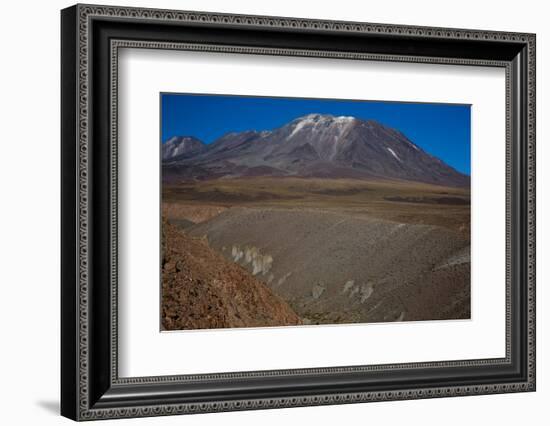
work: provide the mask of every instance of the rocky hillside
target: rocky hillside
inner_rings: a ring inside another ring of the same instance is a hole
[[[200,239],[189,237],[165,220],[162,229],[163,234],[162,281],[162,329],[170,330],[245,327],[278,326],[301,324],[301,320],[285,301],[277,296],[264,284],[253,277],[242,267],[229,261],[211,249],[205,239]]]
[[[187,232],[196,237],[206,236],[212,248],[219,250],[226,258],[248,269],[253,276],[262,281],[287,301],[306,322],[317,324],[430,320],[439,319],[466,319],[470,317],[470,256],[469,241],[452,231],[438,226],[392,222],[350,212],[329,210],[275,207],[236,207],[224,211],[216,217],[188,228]]]
[[[415,144],[402,133],[372,120],[365,121],[354,117],[308,114],[271,131],[248,131],[228,134],[196,151],[189,152],[184,156],[173,155],[165,157],[163,163],[163,180],[174,182],[186,180],[207,179],[223,177],[261,176],[291,176],[374,179],[395,179],[422,182],[450,186],[469,186],[470,178],[454,169],[436,157],[431,155]]]
[[[162,160],[164,161],[193,156],[201,152],[203,152],[206,146],[203,142],[193,137],[188,137],[176,136],[167,140],[162,146]]]

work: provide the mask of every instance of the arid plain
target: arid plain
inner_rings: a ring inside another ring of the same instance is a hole
[[[162,211],[165,222],[164,240],[162,325],[164,329],[173,329],[330,324],[451,319],[468,319],[470,315],[470,189],[390,179],[366,179],[286,177],[223,178],[163,184]]]

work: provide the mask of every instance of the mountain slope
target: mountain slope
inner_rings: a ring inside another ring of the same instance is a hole
[[[231,262],[210,248],[206,240],[189,237],[167,221],[163,221],[162,232],[163,257],[162,262],[162,326],[165,330],[272,326],[295,325],[301,324],[301,320],[285,301],[276,295],[263,283],[257,280],[242,267]]]
[[[233,207],[206,221],[187,228],[189,235],[207,238],[210,246],[249,271],[287,301],[301,317],[314,323],[328,323],[373,322],[403,320],[464,319],[470,317],[469,291],[470,287],[470,256],[469,241],[455,232],[439,226],[396,222],[341,211],[290,207]]]
[[[174,136],[166,141],[162,146],[162,160],[165,161],[184,156],[191,156],[203,151],[206,146],[203,142],[193,137],[185,136]]]
[[[454,169],[439,159],[427,153],[398,131],[371,120],[367,121],[351,117],[316,114],[310,114],[294,120],[272,131],[230,133],[220,138],[202,150],[186,157],[173,157],[163,162],[163,178],[170,180],[205,179],[221,177],[236,177],[253,175],[273,176],[340,177],[398,179],[452,186],[468,186],[470,178]]]

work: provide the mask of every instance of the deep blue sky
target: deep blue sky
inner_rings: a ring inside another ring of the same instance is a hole
[[[161,138],[163,142],[173,136],[193,136],[208,144],[229,132],[249,130],[270,130],[281,126],[298,117],[312,113],[353,116],[364,120],[372,119],[399,130],[413,142],[429,153],[436,156],[463,173],[470,174],[470,156],[471,118],[469,105],[387,102],[353,101],[325,99],[317,99],[254,97],[219,95],[195,95],[162,93],[161,98]]]

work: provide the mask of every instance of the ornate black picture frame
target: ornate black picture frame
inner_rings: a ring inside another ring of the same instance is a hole
[[[61,300],[62,339],[61,414],[75,420],[85,420],[255,409],[529,391],[535,391],[535,35],[515,33],[346,22],[83,5],[76,5],[61,12],[62,84],[62,187],[62,267]],[[503,67],[506,71],[507,147],[506,278],[506,354],[505,358],[421,363],[354,366],[328,366],[324,368],[174,376],[119,378],[117,363],[117,125],[117,51],[122,47],[189,50],[369,60]]]

